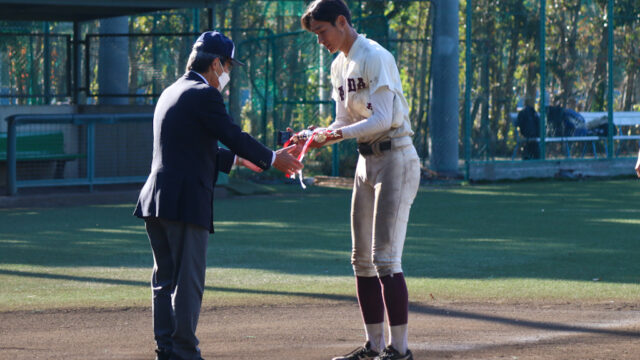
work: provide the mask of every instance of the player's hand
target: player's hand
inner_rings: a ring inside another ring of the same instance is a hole
[[[314,140],[309,145],[310,148],[319,148],[325,145],[329,142],[331,142],[342,139],[343,137],[341,129],[335,130],[322,129],[314,136]]]
[[[287,127],[286,131],[292,134],[292,135],[289,141],[294,144],[301,143],[305,143],[307,139],[306,137],[303,137],[299,136],[303,133],[305,134],[303,135],[308,135],[312,133],[314,130],[318,128],[316,125],[310,125],[312,126],[308,126],[308,128],[304,130],[299,132],[295,132],[292,128],[288,127]]]
[[[298,144],[300,141],[296,134],[297,134],[292,128],[288,127],[287,127],[286,131],[292,134],[290,138],[289,137],[289,142],[292,144]]]
[[[640,152],[639,150],[638,159],[635,166],[635,170],[638,177],[640,178]]]
[[[259,173],[263,171],[264,170],[251,162],[245,159],[238,156],[236,160],[236,165],[245,167],[246,168]]]
[[[297,160],[292,154],[292,152],[295,152],[297,145],[292,145],[285,148],[280,149],[275,151],[276,157],[273,166],[277,169],[286,174],[292,175],[299,171],[304,167],[302,163]]]

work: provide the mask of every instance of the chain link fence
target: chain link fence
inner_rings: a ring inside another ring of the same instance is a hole
[[[0,105],[32,105],[68,103],[71,95],[71,36],[62,34],[36,34],[22,33],[6,34],[0,33]]]
[[[480,163],[532,160],[598,159],[635,156],[640,135],[640,5],[634,0],[511,0],[460,1],[460,99],[460,147],[461,161]],[[208,13],[192,9],[130,17],[127,34],[99,33],[97,23],[85,25],[77,63],[79,67],[77,86],[80,104],[99,105],[153,106],[161,91],[183,74],[191,47],[210,15],[216,27],[235,40],[239,58],[248,65],[233,69],[231,82],[225,91],[229,112],[242,127],[271,148],[276,146],[276,132],[291,127],[298,130],[312,124],[329,125],[334,112],[329,75],[333,56],[317,44],[315,35],[301,30],[299,20],[307,5],[306,1],[255,1],[249,3],[233,1],[218,5]],[[415,145],[424,164],[428,165],[430,144],[428,120],[431,85],[431,27],[434,9],[430,1],[349,1],[356,30],[383,45],[395,55],[409,106]],[[69,34],[47,33],[0,34],[0,105],[68,104],[72,97],[73,40]],[[318,151],[307,159],[307,167],[312,174],[351,176],[357,156],[354,143],[347,141],[331,148]],[[113,162],[126,162],[127,156],[108,156],[126,147],[113,123],[97,133],[109,135],[103,141],[104,155],[95,158],[96,170],[105,179],[142,173],[146,170],[124,171]],[[63,130],[65,152],[99,156],[67,147],[82,143],[85,129]],[[63,179],[88,177],[81,158],[66,161]],[[54,178],[61,174],[50,168],[48,174],[24,169],[18,173],[18,181]],[[20,130],[26,133],[59,132],[39,124]],[[6,137],[6,124],[0,124],[0,140]],[[150,139],[151,128],[136,135]],[[106,60],[115,53],[118,60]],[[112,164],[99,168],[103,162]]]
[[[467,113],[469,124],[466,136],[470,143],[468,160],[479,162],[491,162],[509,160],[557,160],[583,158],[593,159],[635,156],[640,138],[640,93],[638,77],[640,53],[634,45],[640,38],[640,3],[632,1],[511,1],[498,8],[483,8],[475,6],[467,10],[466,23],[471,26],[471,39],[463,45],[464,51],[469,44],[472,51],[464,64],[469,88]]]

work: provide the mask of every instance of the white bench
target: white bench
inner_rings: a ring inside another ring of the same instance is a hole
[[[640,125],[640,112],[613,112],[613,122],[617,129],[617,133],[612,136],[614,143],[614,151],[617,155],[619,153],[615,149],[615,141],[623,141],[636,140],[640,141],[640,134],[632,135],[623,135],[623,129],[626,127],[634,127]],[[593,121],[609,115],[607,112],[579,112],[584,117],[586,124]]]
[[[640,112],[613,112],[614,125],[618,128],[618,134],[613,136],[613,140],[640,140],[640,135],[622,135],[622,128],[626,126],[635,126],[640,125]],[[602,118],[604,116],[608,116],[608,112],[579,112],[584,118],[587,124],[592,121]]]
[[[545,137],[545,143],[564,143],[568,159],[571,157],[571,148],[569,145],[570,142],[591,142],[592,151],[595,158],[597,159],[596,142],[603,140],[606,148],[607,139],[596,136],[574,136],[570,137]],[[519,130],[517,124],[517,117],[518,113],[510,113],[510,119],[513,126],[516,139],[516,144],[512,156],[512,160],[515,159],[519,146],[522,141],[531,141],[540,142],[541,138],[540,137],[532,138],[527,138],[521,139]],[[592,120],[596,120],[602,116],[595,116],[590,118]],[[585,151],[583,147],[583,157]],[[587,122],[586,117],[584,122]]]
[[[640,112],[613,112],[614,124],[617,126],[629,126],[640,125]],[[584,117],[586,124],[592,121],[603,117],[604,116],[608,116],[608,112],[579,112]]]
[[[640,125],[640,112],[613,112],[614,123],[618,130],[618,134],[612,136],[613,140],[623,141],[632,140],[640,140],[640,135],[622,135],[622,131],[623,127],[634,126]],[[568,145],[569,142],[592,142],[592,149],[595,159],[597,156],[595,141],[605,141],[605,149],[607,145],[607,138],[596,136],[574,136],[572,137],[545,137],[545,142],[551,143],[558,142],[564,142],[567,153],[567,157],[571,157],[570,147]],[[585,119],[585,125],[596,120],[608,115],[608,112],[582,112],[578,113]],[[516,123],[518,113],[510,113],[510,119],[515,129],[516,139],[516,146],[512,155],[512,160],[514,159],[521,141]],[[534,141],[539,142],[541,138],[526,138],[525,141]]]

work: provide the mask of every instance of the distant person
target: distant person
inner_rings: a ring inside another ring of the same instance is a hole
[[[548,135],[554,137],[566,137],[583,136],[587,135],[586,121],[582,115],[571,108],[559,106],[549,106],[547,109],[547,113]]]
[[[519,111],[516,120],[516,125],[519,129],[521,134],[525,139],[522,155],[523,160],[538,159],[540,158],[540,154],[539,143],[535,139],[540,137],[540,118],[538,114],[532,106],[526,105],[523,109]]]
[[[586,122],[583,116],[579,113],[572,109],[568,108],[564,108],[564,121],[570,124],[573,130],[570,136],[583,136],[587,135],[587,131]]]
[[[213,232],[213,210],[214,188],[219,171],[229,173],[234,162],[259,172],[272,166],[285,173],[296,173],[303,165],[289,154],[292,148],[272,151],[241,130],[232,120],[226,110],[221,93],[228,81],[233,64],[242,64],[234,58],[234,43],[220,32],[210,31],[202,34],[194,44],[183,76],[162,92],[155,109],[153,124],[154,141],[151,172],[141,191],[134,215],[144,219],[154,258],[154,266],[151,282],[153,297],[152,302],[153,326],[158,360],[196,360],[202,358],[195,334],[204,290],[208,234]],[[218,147],[218,141],[227,146],[229,150]]]
[[[575,129],[575,127],[573,123],[569,121],[565,115],[565,109],[561,106],[547,106],[546,118],[547,130],[546,135],[552,137],[568,137],[572,136]]]

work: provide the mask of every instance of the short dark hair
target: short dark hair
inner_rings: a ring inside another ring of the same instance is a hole
[[[201,51],[198,51],[198,49],[193,49],[188,59],[186,67],[186,71],[192,70],[199,73],[205,73],[209,67],[217,57],[220,59],[222,66],[229,60],[219,55]]]
[[[316,0],[310,4],[301,18],[301,24],[304,29],[311,32],[310,26],[311,20],[329,22],[335,26],[336,19],[341,15],[345,17],[349,25],[351,25],[351,14],[349,8],[343,0]]]

